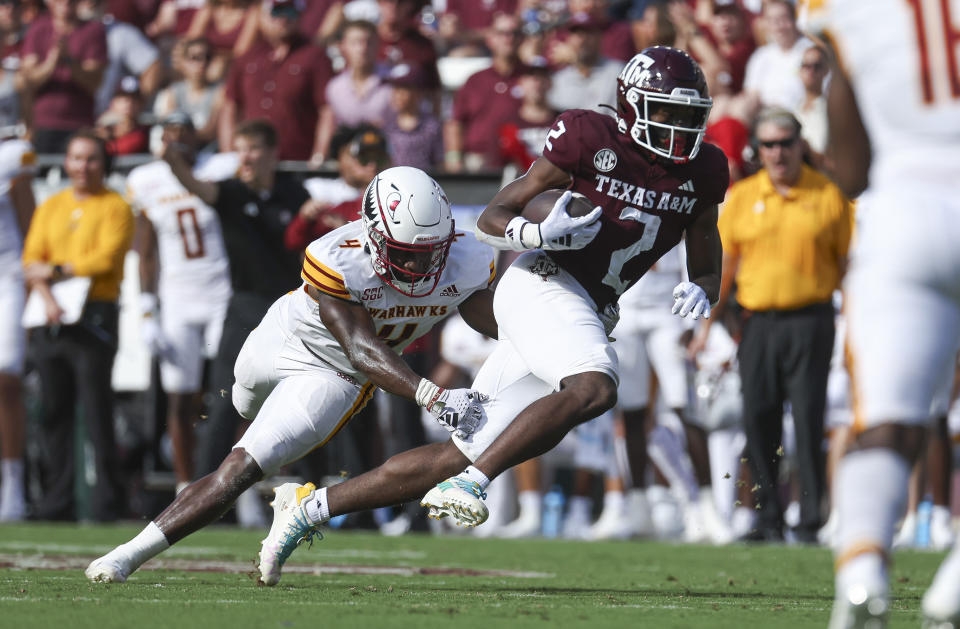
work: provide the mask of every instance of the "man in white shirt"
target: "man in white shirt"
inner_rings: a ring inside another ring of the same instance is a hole
[[[781,106],[792,111],[798,109],[803,103],[805,90],[799,74],[803,53],[814,43],[797,30],[794,5],[787,0],[771,0],[764,4],[762,17],[765,22],[770,42],[756,50],[747,63],[743,91],[754,100],[756,106]]]

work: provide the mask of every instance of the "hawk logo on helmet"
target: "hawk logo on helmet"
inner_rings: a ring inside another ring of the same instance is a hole
[[[431,294],[436,287],[446,263],[450,246],[454,239],[454,224],[449,202],[438,184],[424,172],[410,167],[394,167],[381,172],[370,183],[364,196],[361,218],[363,229],[362,233],[365,250],[370,256],[373,269],[383,282],[406,296],[419,297]]]

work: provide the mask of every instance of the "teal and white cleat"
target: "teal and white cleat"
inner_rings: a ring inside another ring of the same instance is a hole
[[[294,483],[287,483],[273,489],[276,497],[272,503],[274,514],[273,522],[268,535],[262,542],[259,558],[260,581],[265,585],[272,586],[279,582],[283,565],[295,548],[305,541],[312,543],[314,536],[318,535],[322,538],[317,525],[311,522],[302,505],[307,498],[313,498],[316,488],[312,483],[301,485]]]
[[[482,491],[478,483],[456,476],[440,483],[430,490],[421,501],[421,505],[429,508],[428,516],[435,519],[451,516],[455,519],[458,526],[475,527],[486,521],[489,515],[488,509],[482,501],[487,496]]]

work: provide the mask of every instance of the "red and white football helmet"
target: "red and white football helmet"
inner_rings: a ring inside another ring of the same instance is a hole
[[[634,142],[657,155],[684,164],[696,156],[703,138],[709,113],[712,106],[704,75],[699,66],[686,52],[665,46],[657,46],[644,49],[629,61],[618,76],[617,116],[619,130],[629,135]],[[658,122],[651,119],[654,115],[662,119]]]
[[[364,195],[361,214],[365,250],[369,253],[374,271],[386,283],[404,295],[421,298],[433,292],[445,266],[454,234],[454,223],[449,201],[438,183],[421,170],[410,167],[394,167],[381,172],[371,181]]]

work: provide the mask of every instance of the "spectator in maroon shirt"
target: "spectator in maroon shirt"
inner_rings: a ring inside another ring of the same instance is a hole
[[[23,34],[23,23],[21,17],[22,13],[20,5],[16,2],[6,0],[0,3],[0,56],[6,64],[8,59],[15,59],[18,66],[22,54]]]
[[[106,13],[112,16],[117,21],[131,24],[142,31],[152,22],[157,15],[161,3],[160,0],[107,0]]]
[[[135,78],[127,76],[121,81],[116,94],[112,98],[107,109],[98,119],[96,131],[105,141],[108,155],[125,155],[149,152],[149,130],[138,121],[143,105],[138,82]]]
[[[500,149],[505,161],[516,166],[519,172],[525,172],[542,153],[547,135],[559,112],[550,107],[546,98],[551,86],[551,71],[546,65],[535,66],[531,65],[524,69],[519,79],[518,85],[521,96],[521,103],[516,119],[502,126],[500,130]]]
[[[260,3],[249,0],[208,0],[207,4],[195,13],[186,37],[190,39],[203,37],[212,45],[214,56],[208,70],[208,79],[212,82],[217,82],[225,77],[233,60],[249,52],[258,40],[258,24],[260,20]],[[295,4],[302,8],[303,0],[299,0]]]
[[[78,19],[76,2],[72,0],[47,0],[49,15],[38,18],[32,23],[25,36],[21,77],[25,91],[32,103],[32,141],[38,153],[63,153],[66,148],[66,141],[72,132],[94,124],[94,95],[101,82],[108,60],[105,30],[99,21],[82,22]]]
[[[674,2],[669,5],[669,18],[686,43],[685,48],[697,59],[706,76],[711,95],[727,94],[732,95],[739,93],[742,89],[747,62],[756,47],[741,9],[734,1],[714,2],[709,23],[698,24],[692,8],[684,2]]]
[[[517,15],[518,0],[446,0],[446,10],[439,15],[438,32],[446,56],[482,56],[486,54],[484,43],[486,30],[492,26],[495,16],[501,13]]]
[[[445,165],[448,171],[457,172],[464,170],[475,171],[501,168],[504,164],[499,147],[499,129],[503,124],[513,120],[520,105],[516,85],[522,66],[517,55],[522,35],[518,18],[512,15],[500,14],[494,20],[493,25],[487,34],[486,43],[492,54],[492,66],[472,75],[455,94],[452,119],[447,122],[444,133],[446,152]]]
[[[377,57],[391,67],[401,63],[418,67],[425,72],[427,90],[438,90],[441,84],[437,64],[437,53],[431,40],[421,34],[418,28],[418,17],[426,0],[377,0],[381,18],[376,26],[380,40],[380,46]]]
[[[569,0],[569,12],[571,16],[579,14],[587,14],[595,21],[604,25],[600,47],[600,53],[603,57],[619,61],[627,61],[637,52],[630,26],[626,21],[613,21],[609,19],[609,0]],[[566,44],[567,30],[560,29],[555,32],[552,39],[548,44],[548,56],[553,64],[562,65],[575,63],[575,52]]]
[[[343,8],[344,4],[343,0],[305,0],[306,6],[299,21],[301,34],[319,44],[326,43],[334,37],[344,21]]]
[[[362,191],[379,171],[391,166],[386,139],[380,130],[370,125],[363,124],[355,127],[340,126],[331,139],[331,151],[337,158],[338,180],[323,180],[324,186],[312,179],[304,183],[311,195],[311,200],[304,204],[298,214],[287,227],[284,238],[286,248],[291,251],[303,251],[309,243],[348,222],[358,218],[362,199]],[[344,200],[343,187],[353,188],[357,193]]]
[[[258,118],[268,119],[276,128],[278,135],[278,155],[279,159],[308,161],[325,145],[319,113],[325,102],[325,88],[332,75],[332,67],[324,49],[310,43],[298,32],[299,3],[292,0],[272,0],[268,14],[262,15],[261,30],[267,42],[236,60],[231,69],[226,84],[226,96],[221,115],[219,141],[221,147],[232,146],[234,128],[238,122]]]
[[[420,68],[401,64],[394,67],[386,79],[393,88],[390,101],[391,108],[387,115],[384,128],[394,166],[409,166],[425,170],[431,170],[442,165],[443,161],[442,123],[431,113],[426,112],[423,103],[424,86],[426,82],[423,72]]]

